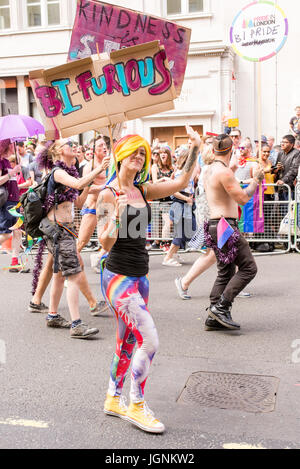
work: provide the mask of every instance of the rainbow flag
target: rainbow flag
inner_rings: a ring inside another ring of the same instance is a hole
[[[264,211],[260,219],[259,212],[259,188],[258,186],[256,192],[254,195],[245,206],[240,206],[241,214],[238,226],[240,231],[244,233],[264,233]],[[242,186],[243,189],[247,187],[247,185]],[[263,187],[263,194],[264,192],[264,185]]]
[[[217,228],[218,248],[222,249],[234,232],[233,228],[231,226],[227,221],[227,220],[222,217],[219,222]]]

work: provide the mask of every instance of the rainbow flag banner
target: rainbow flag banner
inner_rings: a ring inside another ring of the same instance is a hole
[[[240,206],[241,212],[240,220],[238,224],[240,232],[247,233],[264,233],[264,212],[260,219],[259,212],[259,186],[254,195],[245,206]],[[243,189],[247,187],[247,185],[242,186]],[[264,192],[264,186],[263,188],[263,194]]]

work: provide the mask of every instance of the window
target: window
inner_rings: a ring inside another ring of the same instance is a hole
[[[167,14],[170,15],[196,13],[203,12],[204,10],[204,0],[167,0]]]
[[[10,0],[0,0],[0,30],[10,29],[11,27],[10,8]]]
[[[27,23],[28,27],[49,26],[60,25],[60,0],[27,0]]]

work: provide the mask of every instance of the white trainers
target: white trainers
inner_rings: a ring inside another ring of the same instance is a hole
[[[168,260],[164,260],[162,264],[163,266],[174,267],[180,267],[183,265],[174,259],[172,258]]]
[[[188,289],[186,290],[183,289],[182,284],[182,280],[180,277],[175,279],[175,284],[179,295],[181,299],[186,300],[191,300],[191,296],[188,293]]]
[[[252,296],[249,292],[243,291],[238,295],[237,294],[237,298],[250,298]]]

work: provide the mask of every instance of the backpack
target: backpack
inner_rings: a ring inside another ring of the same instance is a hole
[[[47,195],[48,184],[51,177],[55,170],[59,169],[61,168],[56,167],[47,175],[39,185],[34,188],[30,188],[26,193],[22,195],[20,199],[20,203],[23,209],[24,223],[25,230],[27,234],[33,238],[38,238],[43,236],[43,233],[40,231],[39,226],[43,218],[45,218],[47,214],[43,208]],[[65,187],[60,185],[58,186]]]

